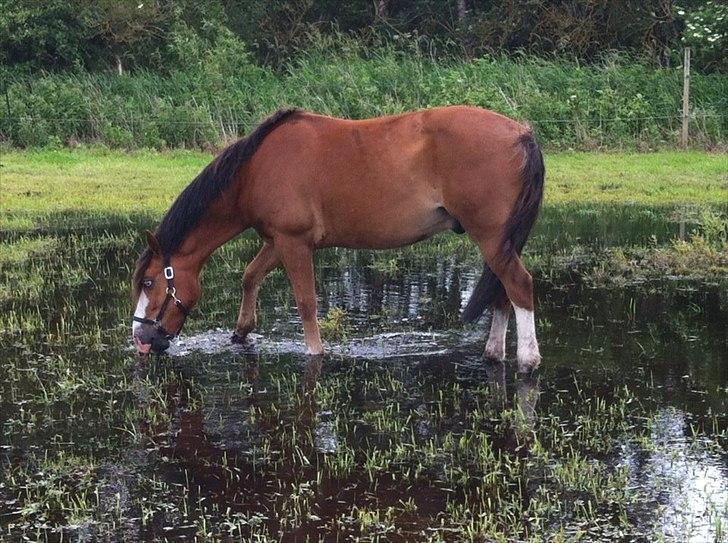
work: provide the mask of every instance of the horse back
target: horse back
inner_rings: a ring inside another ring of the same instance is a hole
[[[519,174],[523,158],[516,142],[530,130],[525,126],[499,114],[475,107],[456,106],[363,120],[347,120],[302,112],[269,135],[246,168],[246,203],[254,224],[264,235],[274,236],[276,232],[309,236],[312,244],[378,248],[405,245],[456,225],[462,215],[486,212],[498,221],[504,221],[520,190]],[[503,200],[499,210],[488,203]]]

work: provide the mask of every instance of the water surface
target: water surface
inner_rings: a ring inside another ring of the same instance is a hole
[[[728,298],[724,284],[669,279],[619,287],[595,287],[568,269],[537,275],[537,325],[544,361],[540,370],[531,376],[516,375],[514,322],[508,340],[509,360],[504,364],[487,363],[481,358],[489,316],[474,326],[461,326],[458,316],[480,271],[475,253],[438,242],[410,251],[377,254],[332,250],[319,255],[317,276],[321,319],[333,308],[344,310],[344,319],[323,360],[304,356],[300,324],[283,272],[273,272],[261,291],[258,335],[243,349],[227,341],[237,312],[240,270],[256,251],[256,242],[246,237],[216,254],[204,274],[205,299],[168,356],[140,361],[129,348],[128,281],[138,227],[120,219],[76,217],[65,222],[53,217],[44,229],[3,233],[4,244],[26,239],[52,239],[44,253],[2,268],[1,415],[0,525],[5,538],[60,540],[186,540],[196,539],[417,541],[553,538],[593,541],[724,541],[728,522]],[[679,227],[664,210],[625,208],[608,212],[547,210],[530,249],[537,256],[581,246],[594,248],[670,240]]]

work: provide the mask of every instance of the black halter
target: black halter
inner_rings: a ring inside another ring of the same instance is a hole
[[[154,320],[142,317],[132,316],[132,321],[141,323],[151,325],[169,340],[178,335],[184,325],[184,321],[173,335],[165,329],[161,324],[162,319],[170,302],[173,301],[175,305],[183,314],[185,318],[189,315],[190,310],[183,302],[177,298],[174,283],[174,271],[171,265],[169,257],[166,257],[164,262],[165,266],[163,270],[164,276],[167,282],[166,296]]]

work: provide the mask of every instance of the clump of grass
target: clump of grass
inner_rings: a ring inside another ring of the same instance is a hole
[[[716,249],[724,248],[728,240],[728,219],[722,214],[710,208],[703,208],[700,213],[698,221],[698,228],[692,233],[692,242],[700,242]]]
[[[0,269],[11,265],[16,266],[38,256],[49,257],[57,250],[60,241],[54,237],[22,237],[10,243],[0,243]]]
[[[336,307],[331,307],[328,311],[325,317],[319,320],[319,327],[322,336],[325,340],[339,342],[344,341],[350,336],[350,328],[347,322],[348,316],[347,312],[343,309]]]
[[[588,278],[595,282],[616,282],[632,280],[659,279],[669,275],[687,278],[704,277],[725,278],[728,274],[728,220],[715,210],[705,208],[700,212],[696,227],[687,240],[676,239],[664,246],[650,246],[638,248],[614,248],[607,250],[601,264],[588,273]]]
[[[26,465],[15,468],[8,475],[9,480],[22,489],[20,510],[13,512],[27,518],[32,518],[39,524],[47,523],[52,525],[65,518],[74,523],[87,520],[95,513],[98,502],[98,495],[95,491],[94,471],[98,468],[89,457],[71,455],[61,452],[55,457],[35,458]]]
[[[400,263],[398,257],[392,257],[390,253],[387,253],[382,256],[375,256],[370,268],[387,277],[394,277],[400,270]]]
[[[564,273],[580,275],[591,286],[636,284],[648,281],[661,280],[666,278],[696,280],[724,281],[728,274],[728,219],[716,208],[700,207],[690,211],[690,220],[696,225],[685,239],[673,238],[660,243],[655,235],[642,245],[635,244],[608,246],[600,250],[576,243],[570,247],[567,245],[555,253],[532,253],[527,256],[529,267],[545,277],[556,277]]]

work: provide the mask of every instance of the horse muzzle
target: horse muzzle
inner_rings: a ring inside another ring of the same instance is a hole
[[[151,352],[158,354],[162,353],[168,349],[170,345],[170,340],[168,336],[156,330],[154,330],[149,333],[143,333],[139,335],[133,335],[133,341],[136,349],[139,354],[145,355]]]

